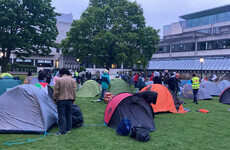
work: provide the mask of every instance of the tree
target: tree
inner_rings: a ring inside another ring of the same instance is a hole
[[[15,53],[19,57],[28,57],[33,54],[46,55],[51,52],[51,47],[55,47],[55,40],[58,33],[56,25],[56,18],[55,18],[58,14],[54,12],[54,7],[51,6],[51,0],[32,0],[34,1],[28,0],[0,0],[0,47],[4,55],[1,59],[2,71],[5,72],[8,61],[9,63],[10,54]]]
[[[126,0],[90,0],[88,8],[84,11],[79,20],[73,20],[72,26],[70,30],[67,34],[67,38],[61,42],[61,48],[65,54],[77,57],[84,61],[90,61],[97,64],[110,68],[112,63],[119,64],[123,63],[127,66],[132,66],[138,62],[145,66],[146,66],[151,57],[156,50],[156,46],[159,40],[158,31],[150,27],[146,27],[145,19],[143,15],[143,11],[141,7],[135,2],[130,2]]]

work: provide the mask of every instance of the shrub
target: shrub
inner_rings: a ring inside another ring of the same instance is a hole
[[[37,71],[37,67],[36,66],[28,65],[22,65],[15,63],[14,62],[11,66],[11,70],[25,71],[27,72],[27,71],[31,70],[32,72],[36,72]]]
[[[82,66],[80,66],[80,72],[85,71],[86,71],[86,68]]]

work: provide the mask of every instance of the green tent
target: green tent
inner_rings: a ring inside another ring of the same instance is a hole
[[[1,95],[8,90],[18,85],[20,85],[20,81],[18,80],[12,79],[8,79],[0,78],[0,95]]]
[[[78,97],[95,97],[101,93],[100,89],[100,85],[95,81],[93,80],[89,80],[85,82],[79,90],[79,92],[78,90],[76,94],[77,96]]]
[[[114,93],[116,95],[120,93],[126,92],[131,93],[133,92],[132,88],[130,87],[128,83],[126,83],[123,79],[117,78],[115,78],[111,80],[109,92]]]
[[[1,73],[0,76],[0,78],[3,78],[8,77],[13,78],[13,76],[11,74],[7,73]]]

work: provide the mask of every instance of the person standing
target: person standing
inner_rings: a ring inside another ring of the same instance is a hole
[[[169,75],[168,70],[165,70],[164,73],[163,78],[163,82],[166,87],[169,87],[168,83],[169,79]]]
[[[137,83],[137,87],[139,90],[140,92],[144,86],[145,88],[145,81],[144,76],[143,78],[141,74],[139,74]]]
[[[179,84],[180,85],[181,84],[180,77],[179,79],[180,74],[178,73],[176,73],[175,78],[176,83],[175,86],[176,84],[175,90],[176,96],[180,90]]]
[[[47,74],[46,79],[46,83],[50,84],[52,77],[51,71],[48,71]]]
[[[110,84],[110,78],[108,74],[110,72],[106,69],[102,75],[101,78],[101,85],[102,91],[100,97],[101,98],[96,101],[102,101],[106,92],[107,92],[107,90]]]
[[[154,84],[162,84],[162,78],[160,77],[160,73],[159,72],[155,72],[154,74],[153,81]]]
[[[154,73],[152,73],[152,74],[149,81],[153,81],[154,75]]]
[[[38,72],[38,74],[39,72],[38,77],[39,82],[45,82],[46,76],[46,72],[42,69]]]
[[[175,74],[171,73],[171,76],[168,81],[168,88],[170,89],[175,93],[176,84],[176,80],[174,75]]]
[[[29,70],[27,74],[27,78],[29,76],[32,76],[31,70]]]
[[[74,103],[76,95],[76,81],[70,76],[71,74],[67,68],[62,68],[59,72],[61,77],[56,80],[56,83],[54,89],[53,97],[54,101],[57,106],[59,123],[60,123],[60,132],[58,133],[56,133],[56,135],[65,134],[68,132],[70,132],[72,127],[72,104]]]
[[[200,87],[200,81],[199,77],[196,77],[196,74],[191,75],[194,77],[191,79],[193,92],[194,98],[193,103],[194,103],[198,104],[197,99],[197,93]]]
[[[115,75],[115,78],[119,78],[119,74],[118,71]]]
[[[140,73],[136,73],[133,80],[135,85],[135,88],[138,88],[137,85],[138,80]]]

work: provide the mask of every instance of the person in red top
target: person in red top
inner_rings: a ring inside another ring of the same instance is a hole
[[[153,81],[154,74],[153,72],[151,78],[150,76],[150,81]]]
[[[138,82],[139,73],[136,73],[133,80],[135,84],[135,88],[137,88],[137,80]]]

